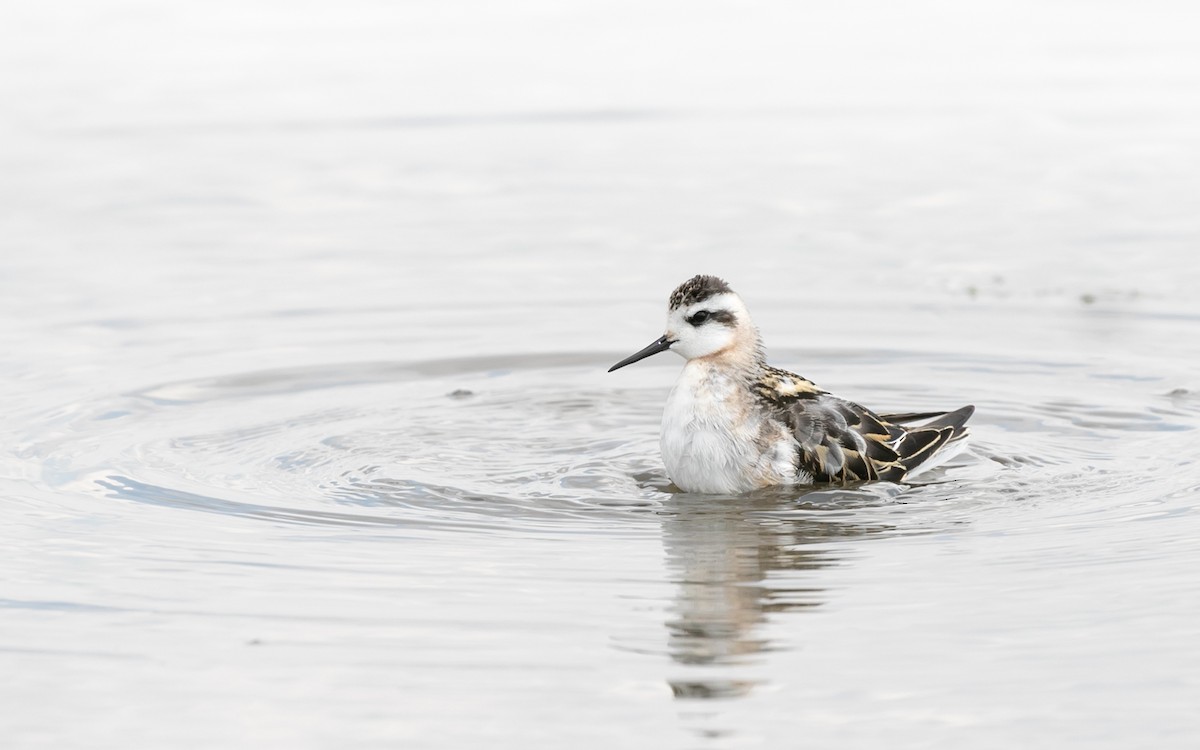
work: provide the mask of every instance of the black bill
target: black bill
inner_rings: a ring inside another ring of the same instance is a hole
[[[675,342],[669,339],[664,335],[643,349],[613,365],[607,372],[611,372],[630,364],[634,363],[648,357],[666,350]]]

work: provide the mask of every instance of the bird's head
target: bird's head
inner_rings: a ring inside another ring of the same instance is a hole
[[[758,333],[741,298],[722,280],[714,276],[698,275],[678,286],[669,298],[666,333],[648,346],[614,365],[610,372],[660,352],[670,350],[689,360],[709,357],[746,358],[755,359],[759,356],[759,340]]]

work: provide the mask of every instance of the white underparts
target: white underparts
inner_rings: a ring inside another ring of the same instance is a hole
[[[690,360],[669,396],[664,412],[660,442],[665,466],[671,479],[679,488],[689,492],[710,493],[740,493],[764,486],[796,483],[797,444],[791,434],[779,424],[765,419],[748,389],[727,369],[699,360]]]

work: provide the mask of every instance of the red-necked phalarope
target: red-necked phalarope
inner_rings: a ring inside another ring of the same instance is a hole
[[[702,493],[739,493],[766,486],[878,480],[897,481],[940,464],[965,447],[968,430],[964,425],[975,409],[969,405],[951,412],[880,414],[826,392],[801,376],[767,365],[761,339],[741,298],[721,279],[700,274],[679,286],[670,296],[666,334],[642,350],[615,364],[609,372],[669,349],[688,360],[665,406],[660,439],[664,463],[671,480],[683,491]]]

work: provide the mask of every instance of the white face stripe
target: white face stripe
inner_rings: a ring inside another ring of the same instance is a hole
[[[694,303],[686,308],[685,317],[689,317],[702,310],[713,312],[721,310],[726,310],[737,315],[739,311],[745,312],[745,308],[739,297],[733,293],[724,293],[714,295],[700,302]]]
[[[666,335],[677,343],[672,344],[671,350],[688,359],[707,356],[727,349],[744,337],[738,335],[748,326],[752,327],[747,310],[739,297],[734,292],[717,294],[683,308],[674,308],[669,311]],[[733,315],[732,324],[711,323],[695,326],[688,322],[689,318],[702,310],[717,314],[724,312]]]

